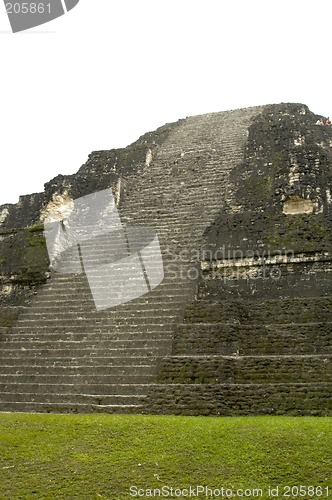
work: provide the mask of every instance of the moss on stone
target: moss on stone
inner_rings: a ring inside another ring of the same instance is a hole
[[[46,276],[48,269],[49,263],[45,240],[43,233],[40,227],[35,226],[10,232],[5,235],[0,243],[0,273],[4,282],[15,284],[22,286],[34,286],[45,282]]]
[[[0,307],[0,327],[5,328],[9,328],[13,326],[18,317],[19,313],[19,308],[13,307]]]

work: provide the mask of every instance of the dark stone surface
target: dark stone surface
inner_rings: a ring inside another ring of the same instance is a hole
[[[297,416],[302,415],[327,415],[332,416],[331,383],[321,383],[295,384],[246,384],[242,385],[238,384],[231,385],[221,384],[162,384],[151,386],[149,390],[148,401],[145,412],[157,414],[214,415],[230,416],[243,415],[258,415],[262,414],[275,415],[284,414]]]
[[[283,252],[319,252],[332,249],[332,209],[328,193],[332,191],[332,127],[314,125],[318,117],[302,105],[287,104],[276,106],[266,107],[250,127],[244,162],[231,172],[228,193],[224,208],[211,226],[205,232],[205,250],[213,253],[221,252],[226,244],[226,252],[241,251],[243,255]],[[311,214],[284,215],[283,210],[284,203],[297,197],[313,201],[315,211]]]
[[[43,232],[40,226],[32,226],[28,228],[11,231],[0,231],[0,296],[0,306],[10,306],[24,304],[28,302],[31,295],[35,293],[36,288],[40,285],[44,283],[49,275],[48,269],[49,263]],[[1,319],[5,316],[4,310],[2,310]]]
[[[245,324],[279,324],[302,323],[314,323],[324,321],[332,321],[332,296],[328,297],[295,298],[283,299],[255,300],[230,300],[212,301],[207,299],[195,301],[186,308],[184,322],[188,324],[197,323],[233,323],[234,325]]]
[[[248,266],[220,268],[211,268],[203,273],[204,278],[200,284],[198,294],[201,299],[217,300],[237,298],[261,300],[266,297],[273,299],[284,298],[310,297],[314,295],[329,296],[332,288],[331,277],[332,261],[322,256],[317,261],[279,264],[265,264],[261,266]]]
[[[175,334],[173,344],[173,354],[190,356],[237,355],[241,356],[256,355],[295,355],[332,354],[332,322],[320,322],[311,323],[263,324],[243,324],[237,325],[229,323],[199,323],[182,325]]]
[[[332,355],[311,356],[293,356],[285,357],[281,356],[233,357],[222,356],[182,357],[175,356],[163,359],[161,363],[158,378],[158,383],[183,384],[237,384],[298,383],[321,382],[332,382]]]

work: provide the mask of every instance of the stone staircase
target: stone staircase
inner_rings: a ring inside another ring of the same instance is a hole
[[[149,411],[156,413],[234,415],[278,414],[305,415],[332,415],[332,297],[307,297],[292,299],[229,300],[219,301],[195,300],[186,309],[183,325],[178,329],[174,339],[172,355],[163,359],[160,365],[158,380],[159,384],[150,388],[149,400],[150,404]]]
[[[169,136],[157,150],[152,161],[134,175],[124,179],[119,211],[123,224],[149,226],[158,233],[164,260],[165,279],[158,288],[132,301],[104,311],[96,311],[85,275],[64,275],[53,273],[48,283],[39,289],[28,311],[21,316],[12,331],[0,341],[0,411],[73,412],[146,412],[149,408],[147,396],[156,382],[161,360],[171,353],[173,333],[182,321],[185,307],[194,297],[197,279],[197,258],[191,256],[200,250],[202,232],[212,222],[224,203],[228,174],[242,160],[249,124],[262,108],[246,109],[189,118],[173,128]],[[103,253],[103,242],[99,249]]]

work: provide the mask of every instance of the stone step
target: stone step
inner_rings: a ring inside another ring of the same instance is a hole
[[[114,327],[115,324],[124,324],[129,323],[137,325],[143,324],[144,325],[148,324],[150,325],[171,324],[177,319],[177,315],[164,315],[157,317],[151,313],[150,315],[142,316],[134,315],[131,318],[127,316],[116,322],[110,318],[98,321],[93,318],[89,318],[79,317],[75,319],[73,318],[65,318],[49,317],[41,319],[35,318],[23,318],[18,321],[16,325],[19,328],[23,328],[32,327],[40,325],[46,327],[54,325],[55,321],[57,327],[62,327],[67,329],[73,326],[81,324],[84,327],[90,326],[91,328],[96,327],[100,324],[106,327]]]
[[[15,327],[14,334],[27,335],[39,334],[43,335],[54,334],[62,334],[66,335],[80,333],[90,335],[96,335],[97,339],[99,334],[108,334],[131,335],[135,334],[143,336],[146,331],[149,335],[155,333],[157,338],[165,334],[165,338],[167,338],[172,330],[172,325],[175,323],[168,323],[158,322],[151,324],[147,322],[138,324],[132,321],[131,323],[121,323],[110,325],[97,323],[94,325],[86,325],[82,322],[79,322],[75,325],[71,325],[70,327],[53,325],[26,325],[19,327]],[[10,333],[8,338],[10,338]]]
[[[17,403],[13,402],[0,402],[0,412],[37,413],[78,413],[82,414],[86,413],[90,414],[95,413],[126,414],[137,414],[144,413],[144,405],[136,404],[101,405],[93,404],[65,403],[33,403],[29,401]]]
[[[85,306],[90,311],[96,313],[92,299],[92,296],[90,290],[84,289],[75,289],[68,285],[64,284],[56,288],[46,289],[40,304],[41,309],[45,302],[54,304],[53,309],[70,308],[74,311]],[[163,306],[176,307],[176,304],[183,305],[184,301],[184,292],[186,291],[185,287],[180,284],[172,290],[170,290],[168,294],[164,292],[165,297],[169,297],[169,301],[162,301],[162,296],[158,294],[155,295],[154,299],[151,298],[151,309]],[[121,306],[133,311],[144,307],[144,303],[143,300],[135,302],[134,301],[121,304],[115,308],[112,308],[111,312],[113,315],[115,311],[119,310]],[[183,279],[186,278],[186,269],[183,265],[183,277],[178,272],[177,267],[173,266],[171,269],[174,274],[176,272],[175,279],[177,274]],[[39,304],[39,300],[36,303],[36,312],[40,313]],[[140,296],[141,298],[145,297],[152,292]]]
[[[35,305],[34,309],[20,316],[16,324],[21,324],[26,320],[37,319],[41,320],[53,317],[55,318],[73,320],[77,317],[92,321],[99,322],[109,319],[114,319],[128,317],[129,319],[140,315],[148,317],[158,315],[161,319],[165,312],[175,314],[177,314],[183,310],[185,304],[184,295],[178,300],[172,299],[168,302],[161,303],[155,303],[146,307],[142,304],[136,306],[132,305],[125,309],[118,309],[118,307],[111,307],[102,311],[97,311],[92,300],[84,305],[79,305],[69,300],[65,305],[59,304],[55,301],[53,306]]]
[[[158,362],[161,358],[149,356],[108,356],[104,354],[103,356],[89,356],[87,352],[81,357],[77,356],[73,357],[69,356],[56,357],[46,356],[42,357],[38,356],[27,356],[19,351],[18,350],[15,357],[11,357],[5,356],[5,353],[0,353],[0,357],[4,373],[6,360],[9,362],[11,367],[20,367],[23,363],[25,367],[29,366],[38,367],[50,366],[54,367],[59,366],[74,366],[84,364],[85,367],[114,366],[124,366],[128,367],[133,366],[156,366]]]
[[[206,173],[210,178],[209,182],[203,179],[201,169],[196,176],[192,178],[192,173],[183,171],[182,179],[179,175],[175,177],[173,166],[168,175],[173,177],[173,182],[165,182],[160,175],[159,179],[163,182],[162,188],[158,183],[158,176],[157,174],[153,184],[141,185],[140,190],[141,198],[135,198],[135,193],[128,191],[126,193],[127,202],[132,201],[136,208],[135,213],[128,208],[122,207],[120,212],[125,218],[121,218],[122,222],[126,222],[127,214],[130,220],[135,217],[142,217],[142,214],[148,214],[155,218],[157,214],[152,212],[151,207],[161,201],[156,199],[159,196],[165,197],[177,193],[177,197],[172,196],[172,203],[177,204],[179,211],[174,213],[175,221],[179,224],[186,224],[185,220],[179,218],[179,215],[185,215],[190,213],[190,208],[197,206],[202,200],[202,195],[210,190],[213,194],[218,193],[222,194],[225,190],[228,181],[229,171],[218,171],[213,175],[211,171]],[[213,198],[211,204],[205,209],[210,211],[220,208],[220,203],[218,207],[216,198]],[[169,205],[164,206],[160,205],[163,214],[170,210]],[[188,196],[184,198],[184,191]],[[206,168],[207,164],[200,168]],[[190,181],[187,177],[191,177]]]
[[[135,311],[145,304],[144,300],[148,300],[153,307],[157,307],[162,305],[162,298],[164,297],[163,306],[167,307],[168,302],[172,308],[178,303],[184,305],[183,293],[188,291],[188,284],[184,287],[184,283],[188,276],[187,271],[195,266],[194,264],[188,267],[183,264],[178,265],[169,264],[169,271],[174,280],[179,280],[179,283],[175,284],[168,291],[155,289],[155,294],[153,291],[143,294],[129,302],[124,302],[112,308],[112,314],[116,311],[125,308]],[[96,313],[90,289],[80,287],[73,287],[72,285],[63,283],[57,288],[49,288],[45,289],[45,293],[41,301],[41,307],[44,302],[53,302],[55,308],[63,305],[63,301],[66,301],[68,306],[75,308],[82,306],[86,306],[91,311]],[[37,305],[39,305],[39,299],[41,299],[37,292],[36,297]],[[195,280],[197,276],[197,272],[195,277],[191,277],[191,281]],[[98,290],[101,290],[105,287],[98,287]],[[169,302],[164,299],[169,296]],[[37,312],[40,309],[36,308]]]
[[[13,333],[13,338],[10,333],[3,337],[4,341],[18,340],[18,336],[22,336],[22,342],[29,342],[28,338],[33,342],[35,337],[38,341],[38,336],[46,336],[46,339],[40,338],[41,341],[45,340],[49,341],[63,335],[68,338],[63,340],[76,340],[69,336],[79,333],[84,335],[93,343],[94,341],[99,342],[99,339],[107,341],[108,337],[110,341],[120,339],[118,340],[144,339],[153,341],[168,340],[172,339],[172,325],[176,326],[176,321],[169,323],[144,324],[138,322],[127,325],[125,322],[117,325],[89,325],[81,328],[79,321],[76,326],[72,325],[56,326],[49,325],[37,326],[25,326],[18,329]],[[0,350],[2,344],[0,342]]]
[[[211,154],[211,149],[206,146],[206,154],[202,155],[200,151],[199,156],[188,152],[172,150],[168,151],[160,152],[158,156],[153,163],[155,178],[144,176],[150,180],[152,184],[156,185],[157,180],[163,180],[166,185],[175,181],[170,176],[171,171],[175,178],[183,177],[184,174],[196,174],[197,170],[203,166],[213,171],[213,167],[217,167],[219,174],[226,173],[235,165],[240,161],[243,161],[243,152],[241,151],[234,154],[234,150],[235,142],[226,147],[226,145],[220,147]],[[210,179],[203,174],[203,179],[208,183],[212,183]],[[141,184],[143,188],[145,186]],[[165,172],[163,176],[163,171]]]
[[[137,377],[154,376],[156,373],[156,365],[149,364],[133,365],[120,364],[88,365],[82,364],[82,359],[77,361],[77,365],[73,362],[66,363],[62,361],[62,365],[54,366],[48,362],[42,366],[38,365],[34,366],[30,364],[10,365],[8,363],[2,365],[2,376],[34,376],[32,375],[41,376],[72,376],[96,376],[127,377]]]
[[[26,335],[32,335],[32,338],[38,339],[39,335],[44,336],[42,335],[50,336],[51,339],[56,338],[63,335],[67,337],[71,335],[81,334],[93,338],[103,338],[99,336],[109,336],[120,335],[125,338],[126,335],[130,338],[134,335],[139,335],[143,338],[154,338],[154,334],[156,339],[160,338],[161,336],[166,339],[171,335],[172,329],[172,325],[163,323],[151,324],[147,322],[143,325],[138,325],[133,322],[120,324],[108,325],[97,323],[91,326],[83,326],[82,322],[79,322],[75,325],[71,325],[70,328],[65,326],[49,326],[44,325],[34,326],[14,327],[8,335],[7,341],[11,339],[11,335],[22,335],[23,337]]]
[[[91,310],[91,296],[89,299],[85,299],[80,296],[73,295],[73,290],[68,288],[69,283],[66,284],[59,284],[59,288],[62,287],[65,296],[60,296],[59,290],[53,286],[44,289],[45,293],[41,295],[41,291],[37,292],[34,298],[34,304],[36,306],[36,313],[51,312],[55,309],[63,310],[67,308],[69,303],[71,309],[75,311],[83,309],[84,312],[89,305]],[[186,287],[178,285],[167,292],[164,288],[161,290],[155,289],[155,293],[149,295],[149,299],[144,296],[139,297],[132,303],[132,308],[147,307],[156,308],[156,307],[165,305],[165,296],[167,296],[168,301],[171,305],[179,303],[185,303],[185,298],[183,292]],[[51,291],[56,291],[56,294],[52,294]],[[127,307],[130,305],[127,302]],[[31,311],[27,311],[29,314]]]
[[[165,196],[164,203],[167,202],[170,207],[167,213],[165,211],[163,217],[172,224],[172,228],[164,226],[158,222],[162,218],[162,201],[154,199],[149,210],[145,209],[137,212],[140,215],[134,216],[129,214],[123,216],[123,222],[129,225],[135,225],[136,229],[139,223],[143,228],[151,227],[157,235],[160,243],[160,248],[162,255],[167,245],[167,241],[172,234],[178,236],[181,243],[187,235],[195,234],[200,237],[211,217],[220,212],[220,204],[210,208],[208,211],[200,206],[201,199],[190,205],[184,210],[179,208],[177,204],[173,201],[175,193],[171,193]],[[112,253],[107,245],[96,248],[85,249],[83,257],[88,262],[96,259],[96,254],[103,258],[107,253],[111,255],[115,249],[118,249],[119,255],[118,261],[126,255],[122,245],[111,247]],[[69,250],[62,252],[61,257],[70,260],[77,260],[76,254]],[[146,239],[136,240],[134,247],[141,251],[145,247],[147,243]],[[193,226],[192,221],[195,213],[204,217],[201,223]],[[149,256],[159,255],[159,251],[153,253],[151,248],[145,250],[149,252]],[[182,223],[178,222],[178,217],[182,217]],[[177,210],[176,215],[173,214],[175,209]],[[158,211],[156,213],[156,205]],[[73,246],[70,250],[74,250]]]
[[[51,352],[59,350],[62,354],[66,352],[66,348],[72,348],[72,352],[77,350],[80,351],[86,351],[90,349],[91,351],[112,353],[117,350],[119,351],[129,349],[135,352],[140,349],[144,352],[148,351],[153,352],[154,348],[156,351],[170,348],[171,340],[163,340],[165,339],[155,340],[134,339],[132,340],[115,340],[96,342],[77,342],[73,343],[61,342],[52,342],[52,340],[34,340],[36,341],[28,340],[7,341],[1,342],[1,349],[4,354],[9,350],[15,351],[20,350],[29,351],[29,353],[32,351],[38,352],[48,350]]]
[[[104,375],[76,374],[61,374],[57,375],[47,374],[4,374],[0,373],[0,383],[5,385],[8,384],[22,384],[20,383],[32,384],[36,383],[41,385],[46,384],[65,384],[63,383],[82,385],[84,384],[89,385],[99,384],[103,385],[120,384],[147,384],[155,382],[155,374],[149,374],[144,375],[136,374],[118,374],[112,375],[108,374]]]
[[[86,394],[88,395],[111,396],[115,395],[120,396],[130,396],[134,394],[144,396],[149,388],[150,383],[139,383],[135,384],[125,383],[118,383],[114,384],[106,383],[91,383],[87,385],[85,382],[80,383],[78,379],[75,383],[47,382],[49,383],[33,382],[29,383],[21,377],[19,381],[5,382],[0,379],[0,393],[25,394],[41,395],[46,394],[71,394],[79,396]]]
[[[156,358],[170,354],[171,347],[171,343],[168,344],[170,345],[145,347],[131,347],[101,348],[89,348],[85,349],[84,346],[72,346],[71,348],[63,346],[63,348],[59,347],[40,347],[30,346],[30,348],[18,347],[13,348],[13,344],[8,344],[6,348],[1,350],[1,359],[16,358],[20,351],[25,352],[27,357],[44,357],[48,355],[51,357],[70,357],[74,358],[93,357],[98,357],[98,358],[106,356],[115,357],[137,357]]]
[[[88,325],[96,325],[99,323],[106,324],[114,324],[117,316],[122,317],[119,313],[116,315],[115,311],[109,311],[108,315],[104,314],[99,316],[95,311],[83,311],[75,316],[75,312],[62,312],[56,309],[53,313],[44,314],[37,311],[35,312],[31,311],[19,319],[16,324],[18,326],[26,324],[27,326],[34,322],[41,322],[44,326],[49,323],[54,324],[55,321],[62,325],[71,324],[84,323]],[[141,316],[149,323],[159,322],[166,319],[166,321],[174,317],[181,308],[179,308],[172,311],[168,309],[161,309],[146,308],[123,311],[122,319],[131,322],[135,320],[139,320]]]
[[[70,329],[62,328],[55,328],[43,326],[35,329],[31,328],[5,327],[0,327],[0,351],[1,349],[1,341],[21,340],[24,341],[28,339],[42,341],[46,340],[57,341],[81,341],[88,340],[92,341],[125,339],[128,340],[138,338],[144,338],[148,340],[167,339],[172,338],[172,334],[173,330],[171,326],[159,324],[150,328],[148,324],[144,327],[139,327],[131,322],[129,325],[114,325],[111,329],[98,324],[94,327],[83,328],[79,324]]]
[[[74,341],[79,342],[83,341],[91,344],[111,341],[116,340],[159,340],[171,340],[173,337],[171,328],[167,325],[157,328],[150,328],[147,326],[144,328],[130,327],[130,325],[116,325],[112,330],[99,326],[95,328],[80,328],[78,325],[77,328],[67,329],[51,330],[47,328],[31,329],[19,330],[21,329],[10,330],[8,334],[2,337],[2,341],[14,342],[19,341],[28,342],[32,341],[61,342]]]
[[[148,307],[143,304],[135,304],[128,302],[112,307],[103,310],[97,311],[92,298],[79,304],[75,301],[71,301],[69,289],[67,294],[62,294],[62,297],[68,297],[67,303],[63,305],[57,302],[58,297],[53,295],[53,306],[45,306],[37,304],[33,309],[18,318],[20,322],[24,318],[41,317],[43,316],[48,317],[54,313],[62,316],[73,317],[76,315],[80,317],[86,316],[87,318],[98,319],[110,318],[118,316],[132,316],[140,314],[149,314],[158,312],[162,314],[167,311],[176,313],[184,308],[185,302],[184,298],[186,294],[190,300],[190,295],[189,290],[182,292],[182,297],[170,297],[169,303],[164,299],[164,303],[160,302],[152,302]]]
[[[157,184],[154,188],[150,186],[141,186],[141,191],[142,199],[133,200],[132,195],[126,195],[135,203],[136,209],[134,213],[128,209],[121,208],[121,221],[125,223],[134,219],[140,219],[142,224],[145,219],[157,220],[163,214],[172,214],[170,205],[163,206],[157,198],[171,196],[172,205],[176,205],[180,211],[173,213],[174,222],[180,227],[189,228],[188,220],[184,217],[190,215],[191,211],[201,205],[202,201],[202,195],[208,192],[211,188],[221,194],[225,190],[227,183],[227,176],[218,174],[212,179],[210,183],[202,183],[201,178],[197,181],[201,182],[199,186],[193,189],[185,183],[179,184],[164,185],[162,189]],[[221,205],[214,201],[203,209],[209,213],[220,210]],[[152,208],[157,204],[161,207],[161,212],[155,213]],[[163,227],[158,225],[154,229],[162,234]],[[165,225],[164,230],[169,233],[170,228]],[[184,193],[189,196],[179,198]],[[198,221],[197,228],[203,223]],[[217,190],[215,186],[218,181]],[[174,193],[178,194],[175,198]],[[178,201],[181,200],[181,205]]]
[[[76,394],[36,393],[28,393],[0,392],[0,403],[12,403],[16,404],[23,403],[37,403],[76,404],[103,405],[140,405],[145,401],[146,397],[145,395],[130,394],[128,395],[111,395],[89,394]]]
[[[163,252],[167,243],[163,238],[174,232],[190,232],[194,231],[198,234],[201,230],[206,228],[206,222],[202,219],[193,226],[192,221],[192,216],[193,212],[204,214],[212,214],[219,213],[221,208],[220,201],[202,208],[202,197],[206,191],[200,187],[195,197],[191,196],[191,203],[178,203],[174,194],[180,195],[178,190],[171,189],[169,193],[163,189],[163,197],[164,201],[170,197],[167,209],[160,199],[161,191],[157,191],[150,197],[150,201],[146,198],[140,207],[137,202],[136,212],[121,210],[121,219],[124,225],[123,228],[127,225],[130,229],[134,220],[135,222],[134,228],[137,232],[141,226],[142,230],[142,237],[132,237],[130,241],[132,247],[139,249],[144,249],[147,243],[147,239],[144,233],[145,228],[149,227],[154,230],[160,240],[160,248]],[[95,243],[95,238],[87,239],[82,238],[81,245],[84,250],[84,258],[90,259],[94,259],[96,255],[104,256],[112,250],[116,254],[119,250],[119,259],[127,249],[123,241],[119,241],[105,242],[99,240],[104,236],[100,235]],[[64,250],[61,256],[73,259],[73,254],[70,250],[75,248],[71,246],[69,250]],[[149,255],[154,255],[159,253],[159,248],[155,249],[149,248]],[[111,227],[109,232],[103,233],[109,238],[113,235]],[[189,195],[187,187],[185,189],[185,196]],[[156,213],[156,204],[160,207]],[[119,234],[114,230],[115,235]],[[171,227],[168,223],[173,223]],[[176,206],[176,212],[173,211]]]
[[[52,306],[44,307],[34,307],[34,310],[30,310],[24,314],[24,319],[49,319],[52,317],[55,319],[74,319],[78,316],[87,320],[102,320],[114,317],[117,315],[124,315],[133,317],[142,314],[147,317],[151,315],[155,317],[157,312],[161,315],[166,312],[172,311],[176,312],[182,308],[185,303],[184,299],[182,300],[174,300],[173,303],[170,297],[170,302],[161,302],[149,304],[144,304],[128,306],[124,311],[124,307],[120,310],[113,308],[111,308],[105,311],[97,311],[91,308],[93,307],[91,303],[81,305],[79,306],[68,301],[67,304],[62,306],[56,303]],[[17,323],[23,320],[20,318]]]
[[[66,291],[69,287],[72,292],[76,291],[79,292],[90,292],[89,284],[86,276],[82,274],[78,275],[70,274],[54,274],[51,279],[44,288],[47,291],[56,291],[60,290]],[[189,264],[189,262],[180,262],[178,263],[165,257],[165,263],[164,270],[165,274],[164,279],[153,291],[153,293],[149,292],[149,297],[156,299],[160,299],[165,291],[176,294],[178,295],[182,288],[185,287],[185,283],[174,281],[174,277],[165,266],[169,264],[180,265],[180,264],[184,266]],[[138,301],[142,301],[144,296],[134,299]],[[78,300],[73,296],[73,300]],[[38,297],[38,289],[36,294]]]
[[[85,314],[90,317],[93,315],[97,318],[101,317],[106,314],[110,316],[114,315],[118,312],[118,308],[111,308],[104,311],[97,312],[92,301],[92,297],[89,301],[84,301],[77,298],[72,298],[68,293],[68,299],[65,298],[61,301],[56,297],[46,299],[45,297],[37,302],[34,302],[34,310],[30,310],[23,316],[31,317],[36,315],[41,316],[56,313],[79,315]],[[152,310],[156,311],[160,310],[171,309],[177,310],[183,308],[186,302],[183,290],[181,294],[173,296],[169,296],[169,300],[166,304],[164,299],[163,301],[159,298],[145,305],[143,302],[136,305],[127,303],[128,308],[124,312],[129,311],[138,312],[145,312],[145,310]]]
[[[8,337],[3,337],[4,340],[24,340],[28,339],[35,340],[57,340],[61,341],[70,340],[105,340],[121,338],[130,340],[138,337],[147,340],[170,339],[172,335],[172,330],[171,325],[167,325],[160,323],[152,325],[147,323],[143,326],[134,324],[119,324],[111,326],[97,324],[94,326],[82,326],[78,323],[77,325],[73,325],[69,328],[61,327],[40,326],[37,328],[27,327],[23,328],[15,327],[8,333]]]
[[[53,278],[47,284],[43,289],[46,293],[55,292],[59,293],[68,291],[72,294],[75,292],[81,292],[90,294],[90,290],[88,281],[85,275],[61,274],[55,274]],[[186,285],[186,283],[181,281],[174,281],[173,268],[169,271],[168,267],[163,269],[165,272],[164,281],[150,293],[143,296],[143,295],[134,300],[141,303],[148,295],[153,300],[160,300],[163,296],[164,292],[166,291],[172,295],[179,295],[181,291]],[[179,262],[179,263],[169,260],[167,262],[165,258],[165,265],[173,264],[175,269],[180,264],[184,267],[190,263],[184,262]],[[41,288],[36,294],[39,299]],[[78,297],[72,297],[75,301]]]

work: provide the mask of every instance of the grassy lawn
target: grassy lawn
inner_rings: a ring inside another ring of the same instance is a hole
[[[260,491],[244,492],[242,498],[302,498],[307,499],[332,498],[332,418],[306,417],[250,417],[232,418],[104,415],[58,415],[0,414],[0,498],[13,500],[22,499],[103,499],[122,500],[133,498],[190,498],[190,490],[179,496],[177,489],[194,488],[198,485],[218,490],[213,494],[209,489],[193,498],[226,498],[230,496],[226,489],[232,489],[234,499],[237,489],[262,489],[262,496]],[[301,486],[321,486],[323,490],[293,490],[288,497],[284,486]],[[166,485],[163,496],[137,489],[160,489]],[[268,488],[279,486],[278,496],[270,494]]]

